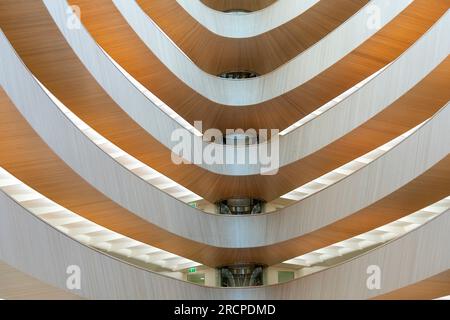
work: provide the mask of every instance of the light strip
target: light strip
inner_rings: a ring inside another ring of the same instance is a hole
[[[16,178],[0,166],[0,189],[31,213],[38,217],[70,237],[88,246],[114,255],[122,258],[143,264],[150,270],[154,270],[156,266],[173,272],[183,270],[187,268],[201,266],[196,262],[176,255],[130,238],[101,226],[63,207],[42,195]]]
[[[94,143],[106,153],[127,169],[150,184],[183,202],[190,203],[203,200],[203,198],[150,167],[130,155],[103,137],[79,118],[72,112],[57,98],[36,78],[35,78],[37,82],[60,110],[66,115],[68,119]]]
[[[346,177],[363,167],[369,164],[390,150],[415,132],[429,120],[429,119],[420,124],[401,135],[381,146],[356,159],[349,162],[338,168],[327,173],[316,179],[311,181],[280,197],[282,199],[292,201],[299,201],[315,193],[320,191],[329,186],[336,183]],[[279,199],[273,201],[275,206],[278,206],[277,203]]]
[[[357,84],[344,92],[335,98],[325,104],[306,116],[284,130],[279,133],[280,136],[283,136],[289,133],[302,126],[313,119],[335,106],[349,96],[355,92],[366,84],[387,68],[391,63],[390,63]]]
[[[141,92],[166,114],[179,123],[182,127],[198,136],[203,136],[203,133],[199,131],[182,117],[145,87],[114,60],[103,48],[99,46],[105,55],[130,82]],[[330,109],[365,85],[388,67],[391,63],[387,64],[387,65],[371,75],[343,93],[322,106],[279,133],[281,137],[291,132]]]
[[[116,62],[103,48],[99,46],[105,55],[115,66],[133,85],[166,114],[180,124],[184,128],[197,136],[203,136],[203,134],[188,122],[171,108],[162,101],[138,81]]]
[[[90,127],[72,112],[57,98],[36,78],[37,82],[52,100],[85,135],[105,152],[126,168],[149,183],[161,190],[186,203],[191,203],[201,201],[206,202],[203,198],[184,187],[141,162],[110,142]],[[285,207],[286,201],[290,203],[295,201],[299,201],[310,195],[315,193],[341,180],[371,162],[402,141],[427,121],[419,125],[402,135],[380,147],[312,181],[303,185],[273,201],[270,203],[277,209]],[[105,54],[124,76],[155,104],[162,110],[188,130],[199,136],[203,135],[196,129],[154,95],[128,73],[113,59],[102,49]],[[303,124],[334,106],[360,88],[389,66],[388,65],[381,69],[314,112],[308,116],[300,120],[297,124],[303,121],[299,126]]]
[[[205,201],[203,198],[184,187],[141,162],[110,142],[90,127],[72,112],[57,98],[36,78],[37,82],[58,107],[85,135],[105,152],[126,168],[131,171],[144,180],[165,192],[186,203]],[[400,136],[372,151],[320,177],[299,187],[292,191],[271,202],[278,210],[286,205],[280,204],[280,200],[286,200],[290,203],[295,201],[299,201],[337,182],[373,161],[395,146],[418,129],[426,121]]]
[[[23,183],[0,166],[0,189],[30,212],[62,232],[86,245],[128,260],[133,259],[145,264],[149,270],[154,270],[156,266],[173,272],[184,270],[188,268],[201,266],[201,264],[132,239],[98,225],[57,204]],[[363,250],[397,238],[415,229],[448,210],[450,206],[450,196],[414,213],[375,229],[332,245],[283,262],[283,264],[294,265],[301,267],[311,267],[337,257]]]
[[[429,206],[397,220],[370,231],[326,247],[286,261],[283,264],[295,265],[303,267],[312,267],[334,258],[364,250],[370,247],[377,246],[386,242],[397,238],[423,225],[427,222],[450,209],[450,196],[449,196]]]

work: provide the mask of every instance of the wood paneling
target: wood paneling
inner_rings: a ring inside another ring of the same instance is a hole
[[[380,296],[373,298],[376,300],[428,300],[435,299],[443,297],[450,295],[450,269],[446,271],[426,279],[414,284],[408,286]]]
[[[84,181],[64,164],[33,131],[6,97],[2,95],[0,102],[1,109],[0,128],[0,165],[25,183],[52,200],[88,219],[107,228],[137,240],[211,266],[240,262],[258,262],[271,265],[354,236],[398,219],[437,201],[450,194],[450,155],[440,162],[431,169],[394,193],[378,201],[372,205],[346,218],[311,233],[280,243],[268,246],[254,248],[234,249],[220,248],[199,243],[176,235],[161,229],[132,214],[111,201]],[[224,237],[228,236],[218,232],[217,236]],[[271,231],[266,231],[269,238]]]
[[[222,288],[206,287],[170,278],[132,266],[80,244],[33,217],[21,207],[0,193],[0,202],[5,211],[0,212],[0,258],[6,261],[11,261],[15,268],[28,272],[37,278],[61,288],[66,288],[66,266],[75,264],[79,266],[82,272],[81,290],[76,292],[82,297],[97,299],[280,299],[365,299],[406,286],[448,269],[450,265],[450,252],[444,244],[450,242],[450,217],[449,210],[430,222],[406,235],[347,262],[311,275],[278,285],[249,288]],[[367,286],[367,267],[374,264],[383,270],[382,285],[379,290],[370,290]],[[30,232],[22,236],[22,228],[27,228]],[[23,254],[16,256],[17,250]]]
[[[450,60],[446,62],[416,87],[390,107],[362,126],[321,150],[301,160],[284,167],[274,176],[250,176],[242,177],[224,176],[211,173],[194,165],[176,165],[172,163],[170,151],[148,134],[125,114],[98,85],[80,62],[57,29],[42,3],[6,1],[0,4],[4,9],[0,15],[0,22],[3,30],[30,70],[68,107],[80,118],[113,143],[143,162],[208,200],[212,202],[235,196],[247,196],[270,201],[315,178],[360,156],[392,139],[430,117],[450,99]]]
[[[333,65],[378,31],[377,28],[367,27],[367,10],[361,10],[348,21],[338,28],[337,32],[330,33],[326,40],[318,42],[305,53],[297,56],[271,73],[258,77],[238,81],[230,79],[225,79],[207,74],[199,68],[185,55],[179,49],[144,12],[135,1],[130,2],[126,0],[113,0],[114,4],[128,23],[145,44],[172,73],[202,96],[216,103],[225,105],[245,107],[251,105],[256,105],[271,100],[297,88]],[[389,0],[373,0],[371,4],[388,9],[380,16],[379,28],[383,27],[397,16],[415,0],[400,0],[393,3]],[[45,4],[52,1],[46,0]]]
[[[446,37],[448,26],[450,22],[450,10],[422,37],[398,59],[372,81],[368,83],[322,115],[296,129],[284,136],[280,137],[279,162],[280,167],[284,166],[317,151],[365,122],[391,104],[403,95],[421,80],[443,61],[450,51],[450,38]],[[181,126],[141,93],[140,89],[133,84],[109,59],[83,26],[76,30],[66,28],[68,6],[66,1],[57,2],[45,0],[45,3],[59,29],[84,65],[103,88],[131,118],[151,135],[168,148],[172,149],[178,142],[171,140],[172,133]],[[200,163],[199,166],[214,173],[225,175],[249,175],[260,174],[262,165],[236,164],[227,165]],[[224,153],[235,153],[237,148],[229,145],[224,147]],[[121,9],[127,8],[127,0],[121,2]],[[250,149],[256,149],[260,145],[251,145]],[[204,148],[208,146],[208,142],[203,142]],[[351,111],[356,109],[360,111],[355,114]],[[315,139],[304,139],[313,135]],[[201,138],[192,136],[193,139],[201,140]],[[140,10],[134,2],[132,6]],[[423,61],[426,55],[430,58]],[[409,67],[416,64],[416,68]],[[366,107],[360,109],[361,104]],[[193,4],[198,2],[188,1]]]
[[[267,10],[261,10],[254,12],[243,14],[230,13],[217,11],[205,5],[200,1],[180,0],[176,0],[179,5],[206,28],[212,32],[220,36],[230,38],[248,38],[258,36],[264,33],[272,30],[288,22],[302,14],[320,1],[318,0],[303,0],[305,1],[289,0],[281,1],[276,3]]]
[[[186,256],[189,256],[203,246],[197,246],[194,242],[184,239],[152,225],[114,203],[90,185],[67,166],[61,159],[56,156],[28,124],[0,87],[0,166],[37,191],[62,206],[100,225],[139,241],[161,248],[171,248],[167,251]]]
[[[423,35],[450,6],[450,0],[416,0],[394,20],[354,51],[331,67],[301,86],[283,95],[260,104],[242,107],[220,105],[206,99],[184,84],[161,63],[140,40],[115,7],[113,3],[107,0],[99,0],[94,3],[83,0],[70,0],[71,4],[79,5],[82,11],[81,20],[100,45],[121,65],[140,82],[190,123],[199,120],[203,120],[203,129],[218,128],[222,130],[234,128],[275,128],[284,129],[375,72],[396,58]]]
[[[240,9],[242,10],[253,11],[260,10],[265,8],[276,2],[278,0],[201,0],[204,4],[216,10],[221,11]]]
[[[0,298],[7,300],[77,300],[82,298],[75,295],[40,281],[13,268],[0,260]]]
[[[431,119],[414,134],[379,159],[355,172],[344,179],[303,200],[281,210],[275,214],[233,216],[206,214],[174,199],[124,168],[121,164],[101,149],[73,124],[46,94],[23,64],[10,45],[4,35],[0,34],[0,52],[1,56],[0,73],[1,83],[25,118],[52,150],[76,172],[97,189],[122,206],[145,220],[180,236],[203,243],[223,248],[249,248],[272,245],[304,235],[350,215],[395,191],[427,170],[448,154],[450,143],[450,129],[447,125],[450,113],[450,108],[446,107]],[[355,197],[361,190],[366,190],[362,197]]]
[[[222,250],[216,258],[221,259],[225,265],[234,261],[262,261],[261,259],[273,266],[275,261],[285,261],[288,256],[294,257],[324,247],[360,234],[401,218],[437,201],[450,193],[450,156],[447,157],[431,169],[399,190],[352,215],[320,229],[300,237],[274,245],[257,248],[250,250],[243,250],[240,255],[236,255],[231,259],[226,258],[231,249]],[[215,253],[210,251],[207,256],[213,257]]]
[[[241,39],[219,37],[204,27],[192,17],[174,0],[137,0],[139,4],[151,19],[156,22],[159,26],[196,65],[206,72],[215,75],[228,71],[243,70],[250,70],[262,75],[272,71],[295,57],[331,32],[355,13],[366,4],[369,0],[322,0],[304,13],[281,26],[256,37]]]

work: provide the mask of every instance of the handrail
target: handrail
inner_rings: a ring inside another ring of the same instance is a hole
[[[378,31],[377,28],[367,28],[367,11],[376,6],[389,9],[384,9],[385,14],[380,16],[380,26],[384,26],[410,4],[413,0],[401,0],[393,2],[389,0],[373,0],[340,26],[317,43],[288,62],[271,72],[260,77],[242,80],[233,80],[220,78],[206,73],[196,66],[157,25],[142,10],[135,1],[121,0],[114,0],[113,2],[130,25],[150,50],[182,81],[203,96],[216,103],[231,106],[247,106],[257,104],[279,96],[299,86],[312,78],[335,63]],[[302,72],[292,72],[292,70],[302,70]],[[323,57],[319,62],[317,56]]]
[[[360,169],[368,165],[378,158],[382,156],[387,152],[396,146],[409,136],[415,132],[432,118],[430,118],[401,135],[379,147],[345,164],[311,181],[283,195],[279,198],[270,202],[269,206],[278,209],[282,208],[304,199],[307,197],[319,192],[325,188],[335,184]]]
[[[450,51],[450,41],[443,37],[450,19],[450,12],[448,12],[413,45],[394,61],[366,79],[280,133],[279,139],[280,147],[280,167],[293,163],[311,154],[354,129],[384,109],[410,89],[444,59]],[[196,140],[197,145],[202,145],[204,151],[209,143],[204,142],[194,127],[185,121],[172,109],[160,100],[129,74],[98,46],[83,26],[78,30],[67,30],[66,25],[66,14],[68,6],[66,2],[44,1],[58,27],[82,61],[105,90],[128,115],[145,130],[171,150],[176,142],[170,140],[171,133],[177,129],[186,129],[192,141]],[[233,164],[221,165],[202,163],[197,165],[213,173],[234,176],[242,176],[258,174],[262,172],[261,164]],[[264,148],[265,144],[245,146],[215,145],[225,154],[258,154],[258,148]],[[349,112],[363,103],[368,106],[349,121]],[[410,70],[411,74],[406,78],[399,71],[409,70],[408,65],[420,65],[420,69]],[[302,137],[311,136],[316,137],[314,145]],[[344,125],[338,127],[332,125],[337,119]],[[384,97],[374,101],[373,96]],[[388,81],[397,85],[387,85]],[[96,60],[91,59],[94,54]]]
[[[373,248],[390,241],[393,241],[423,225],[433,219],[446,212],[450,209],[450,196],[417,211],[390,223],[379,227],[370,231],[331,245],[297,257],[287,260],[282,264],[291,267],[303,267],[302,271],[306,271],[311,268],[310,272],[314,272],[314,267],[322,265],[337,258],[341,260],[347,255],[354,255],[359,252],[364,252],[369,248]]]
[[[55,104],[86,136],[104,151],[127,169],[152,185],[185,203],[192,203],[201,201],[201,205],[196,207],[203,211],[207,210],[209,213],[213,213],[210,208],[213,206],[199,196],[131,156],[113,144],[90,127],[73,113],[58,99],[36,78],[35,79],[38,83]],[[426,121],[409,131],[374,150],[340,167],[289,192],[268,204],[269,212],[283,208],[307,197],[337,182],[381,156],[386,152],[394,147],[415,131],[426,122]],[[361,83],[358,88],[362,87]]]
[[[152,185],[185,203],[191,203],[202,201],[201,205],[196,207],[202,210],[205,206],[209,213],[216,213],[209,210],[213,205],[208,203],[199,196],[131,156],[113,144],[90,127],[73,113],[58,99],[36,78],[34,78],[59,109],[92,141],[104,151],[127,169]],[[381,156],[414,132],[425,123],[429,119],[400,136],[394,139],[374,150],[338,168],[291,191],[266,205],[271,209],[267,212],[278,210],[301,200],[337,182]]]
[[[112,256],[136,266],[158,273],[162,273],[168,276],[180,279],[179,271],[184,271],[192,267],[201,267],[199,263],[135,240],[108,229],[89,220],[61,206],[38,192],[19,180],[0,166],[0,190],[28,212],[69,237],[89,247]],[[373,249],[380,245],[393,241],[422,226],[450,209],[450,196],[395,221],[365,233],[286,261],[282,263],[285,267],[296,269],[303,267],[301,277],[323,270],[346,261],[345,256],[352,253],[352,259],[356,257],[355,253],[360,255],[365,253],[369,247]],[[317,269],[313,267],[341,256],[340,262]]]
[[[102,136],[83,121],[72,112],[57,98],[35,77],[35,80],[54,103],[56,107],[60,109],[72,123],[92,141],[96,145],[107,154],[125,168],[146,182],[173,197],[185,203],[191,203],[199,201],[207,202],[201,197],[164,175],[143,163],[122,150],[118,147]]]
[[[2,36],[0,55],[2,53],[2,84],[15,104],[34,128],[53,150],[70,166],[86,180],[114,201],[143,218],[171,232],[192,240],[220,247],[241,248],[269,245],[294,238],[349,215],[388,194],[417,176],[446,155],[448,146],[444,143],[450,136],[441,123],[446,121],[447,109],[437,114],[429,124],[406,139],[391,151],[345,179],[298,203],[272,214],[233,217],[205,214],[178,201],[157,189],[149,187],[148,183],[133,175],[94,144],[60,112],[55,112],[54,103],[36,82],[20,61],[6,39]],[[326,200],[338,197],[348,198],[349,194],[343,190],[358,190],[368,176],[375,177],[380,181],[368,187],[373,191],[370,197],[344,203],[339,207],[317,206],[317,203],[327,204]],[[415,167],[405,166],[394,172],[389,166],[398,162],[409,162],[420,155],[416,151],[426,146],[413,147],[424,137],[428,137],[433,151],[420,156],[419,165]],[[54,125],[50,128],[40,120],[43,116]],[[33,103],[39,103],[40,109],[32,108],[30,97],[33,97]],[[218,236],[210,226],[215,226],[223,232]],[[271,230],[269,238],[261,230]],[[286,226],[286,231],[280,232],[280,226]],[[393,182],[391,176],[399,176]],[[27,96],[22,95],[24,91],[29,92]],[[435,145],[438,140],[443,146]],[[67,136],[61,141],[60,136]],[[57,127],[58,133],[54,134]]]
[[[30,212],[0,192],[0,200],[2,204],[0,231],[0,258],[18,269],[28,273],[40,280],[66,289],[66,268],[71,265],[77,265],[82,272],[82,286],[75,293],[86,298],[130,299],[169,298],[185,299],[194,297],[198,299],[205,298],[223,299],[252,298],[316,299],[337,298],[368,298],[394,290],[416,282],[447,269],[450,265],[450,253],[444,245],[449,241],[450,214],[448,210],[432,218],[419,227],[376,248],[331,267],[282,284],[245,288],[222,288],[202,286],[171,278],[166,274],[159,274],[121,260],[85,245],[61,232],[35,216],[30,220]],[[366,287],[366,268],[374,263],[383,270],[383,286],[375,291]],[[322,282],[321,291],[307,289]],[[416,267],[406,270],[401,267],[404,262]],[[21,231],[24,227],[29,231],[26,236]],[[22,253],[18,257],[17,250]],[[402,277],[397,276],[401,271]]]
[[[123,260],[130,261],[144,265],[147,269],[161,272],[166,271],[168,275],[176,276],[178,275],[170,273],[193,267],[201,266],[201,264],[158,248],[135,240],[101,226],[65,208],[44,196],[19,180],[0,166],[0,189],[12,199],[29,212],[70,237],[88,246],[115,256],[119,257]]]

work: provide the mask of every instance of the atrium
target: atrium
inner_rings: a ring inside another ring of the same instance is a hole
[[[367,300],[434,300],[450,296],[450,0],[0,0],[0,300],[129,300]],[[178,315],[206,315],[212,308],[179,304]],[[239,311],[271,312],[271,306],[241,305]]]

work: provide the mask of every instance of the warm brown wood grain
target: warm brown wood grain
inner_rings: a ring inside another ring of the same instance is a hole
[[[401,133],[430,116],[448,100],[448,89],[449,63],[448,59],[426,79],[388,109],[355,131],[315,155],[301,163],[307,167],[293,167],[276,177],[265,177],[227,178],[208,174],[194,166],[175,167],[169,162],[168,151],[147,135],[119,109],[95,82],[77,59],[49,20],[45,20],[45,12],[28,1],[13,1],[21,11],[17,11],[11,6],[5,11],[4,1],[1,5],[0,23],[27,64],[45,84],[75,112],[97,130],[129,152],[140,153],[140,157],[171,174],[193,187],[213,190],[209,193],[212,198],[231,194],[244,190],[252,195],[261,194],[270,195],[272,191],[281,192],[289,186],[309,177],[328,170],[327,162],[332,167]],[[180,238],[146,222],[115,204],[89,185],[66,166],[31,129],[4,95],[0,100],[0,164],[20,179],[53,200],[93,221],[120,233],[212,266],[231,263],[255,261],[268,264],[273,264],[364,232],[399,218],[447,196],[450,190],[450,157],[446,158],[427,172],[393,194],[349,217],[312,233],[286,242],[266,247],[239,250],[217,248]],[[310,168],[307,174],[301,168]],[[18,12],[25,15],[18,19]]]
[[[376,296],[375,300],[428,300],[440,298],[445,296],[450,295],[450,270],[447,271],[426,279],[417,283],[394,291],[377,297]]]
[[[234,70],[250,70],[262,75],[275,69],[295,57],[331,32],[366,4],[369,0],[322,0],[304,13],[281,26],[256,37],[240,39],[221,37],[213,33],[199,23],[174,0],[137,0],[138,3],[151,19],[157,23],[160,27],[194,63],[206,72],[215,75]]]
[[[75,295],[40,281],[8,265],[0,260],[0,298],[7,300],[78,300],[82,298]]]
[[[140,82],[190,123],[199,120],[203,120],[203,129],[216,128],[223,130],[230,128],[275,128],[284,129],[375,72],[396,58],[423,35],[446,11],[450,6],[450,0],[416,0],[397,17],[374,36],[337,63],[301,86],[283,95],[260,104],[242,107],[226,106],[214,103],[195,92],[176,77],[157,59],[133,31],[110,0],[98,0],[94,2],[85,0],[69,0],[71,4],[79,5],[82,11],[81,20],[100,45],[121,65]]]
[[[0,3],[5,9],[0,16],[0,23],[7,36],[32,72],[63,102],[78,116],[106,138],[138,159],[212,202],[235,196],[248,196],[269,201],[372,150],[403,133],[431,116],[450,99],[450,61],[447,61],[415,88],[384,111],[360,127],[316,153],[282,168],[276,176],[256,176],[238,177],[217,175],[193,165],[174,165],[170,160],[170,151],[149,135],[125,114],[98,85],[80,62],[57,29],[45,8],[39,1],[20,5],[13,1]]]
[[[306,235],[284,242],[264,247],[240,249],[217,248],[185,239],[161,229],[139,218],[111,201],[88,184],[57,157],[29,126],[2,91],[0,97],[0,165],[23,182],[54,201],[84,217],[100,225],[137,240],[211,266],[240,262],[257,262],[272,265],[365,232],[398,219],[437,201],[450,194],[450,155],[432,168],[397,191],[366,208],[344,219]]]
[[[114,203],[90,185],[66,165],[42,140],[33,130],[11,102],[4,92],[0,87],[0,166],[20,180],[45,196],[66,208],[98,224],[139,241],[161,248],[172,248],[167,250],[181,255],[189,256],[203,247],[152,225]]]
[[[255,11],[263,9],[269,6],[278,0],[201,0],[204,4],[216,10],[220,11],[233,10],[238,9],[250,11]]]
[[[183,300],[196,299],[237,300],[254,299],[258,300],[317,299],[365,299],[410,285],[425,278],[444,271],[450,267],[450,252],[441,244],[450,242],[450,215],[448,210],[417,229],[364,254],[327,269],[277,285],[248,288],[231,288],[207,287],[175,279],[127,264],[83,245],[33,217],[30,213],[0,193],[0,204],[8,209],[0,213],[1,218],[4,223],[0,224],[0,249],[1,259],[43,281],[65,289],[67,276],[65,266],[76,264],[82,271],[82,282],[77,294],[88,299],[178,299]],[[380,290],[370,290],[367,285],[368,276],[367,267],[375,263],[382,271],[382,284]],[[30,231],[27,235],[22,235],[21,230],[25,227]],[[15,252],[24,253],[17,256]],[[31,255],[36,259],[28,259]]]

